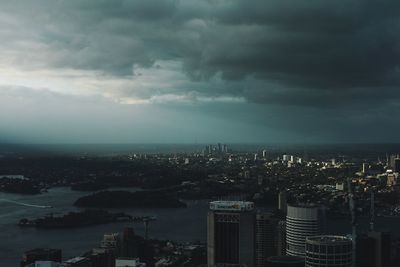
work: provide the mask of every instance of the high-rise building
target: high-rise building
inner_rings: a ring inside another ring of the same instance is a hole
[[[394,161],[393,171],[396,172],[400,172],[400,158],[395,158]]]
[[[367,171],[369,167],[367,163],[363,163],[362,166],[362,173],[365,173],[363,174],[367,173]]]
[[[372,239],[372,243],[373,247],[372,246],[374,265],[372,266],[379,267],[389,267],[390,263],[391,253],[391,234],[388,232],[380,232],[374,231],[368,233],[368,238]]]
[[[273,257],[268,258],[266,267],[304,267],[304,258],[300,257],[292,256],[271,256]]]
[[[278,220],[274,218],[271,213],[257,213],[256,216],[255,241],[255,266],[260,267],[265,267],[267,260],[270,256],[275,256],[276,254],[275,237],[275,233]]]
[[[208,261],[208,265],[231,264],[244,264],[248,267],[254,267],[255,237],[255,221],[254,202],[237,201],[215,201],[210,203],[210,209],[208,213],[207,255]]]
[[[278,198],[278,209],[284,213],[285,215],[287,211],[287,199],[286,192],[285,190],[281,190],[279,193]]]
[[[267,150],[264,149],[262,152],[262,156],[265,160],[267,157]]]
[[[113,254],[109,254],[106,249],[98,248],[96,248],[86,255],[90,260],[92,264],[92,266],[101,267],[112,267],[115,260],[115,256]]]
[[[358,235],[356,239],[356,262],[355,266],[358,267],[375,267],[376,257],[375,243],[374,239],[365,234],[361,234],[363,235]]]
[[[121,255],[124,257],[129,257],[133,258],[138,257],[138,240],[135,235],[134,229],[132,227],[128,227],[124,229],[122,241],[122,251]]]
[[[397,174],[392,172],[388,173],[387,174],[387,186],[395,186],[397,183]]]
[[[352,241],[350,238],[342,236],[335,236],[323,235],[321,236],[311,236],[306,238],[305,261],[305,267],[324,267],[328,266],[333,267],[352,267],[352,262],[353,256]]]
[[[225,143],[223,146],[223,151],[224,153],[228,153],[228,147]]]
[[[21,267],[25,267],[25,266],[36,262],[37,261],[46,261],[61,262],[62,258],[62,250],[58,249],[39,248],[27,251],[23,254],[21,263]]]
[[[391,155],[390,157],[390,161],[388,163],[388,167],[392,169],[393,171],[395,167],[395,162],[396,158],[399,158],[399,155]]]
[[[114,267],[115,263],[115,260],[116,256],[114,250],[105,248],[93,248],[90,256],[89,257],[94,266],[105,267]]]
[[[286,247],[287,245],[286,253],[287,255],[304,257],[305,253],[305,239],[310,236],[320,235],[323,230],[323,215],[322,211],[320,207],[315,205],[287,205],[286,230]]]
[[[276,232],[276,248],[277,250],[276,255],[281,256],[287,255],[286,254],[286,221],[282,221],[284,220],[278,222]]]
[[[105,248],[109,250],[113,250],[115,253],[115,255],[119,255],[121,244],[119,233],[114,233],[110,234],[104,234],[103,239],[100,244],[101,249],[102,248]]]

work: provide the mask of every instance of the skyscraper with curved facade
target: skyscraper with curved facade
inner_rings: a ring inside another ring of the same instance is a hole
[[[288,205],[287,209],[286,226],[286,255],[305,257],[305,241],[307,237],[312,236],[320,235],[323,231],[323,215],[322,210],[319,206],[313,205]]]
[[[341,236],[321,235],[323,236],[314,236],[306,238],[305,259],[305,267],[352,267],[352,258],[353,253],[352,246],[352,241],[349,237]]]

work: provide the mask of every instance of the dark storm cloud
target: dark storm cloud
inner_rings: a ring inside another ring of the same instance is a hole
[[[399,87],[400,25],[400,5],[397,0],[378,3],[371,1],[348,1],[344,2],[259,0],[249,1],[229,0],[189,1],[167,0],[129,1],[125,0],[51,1],[31,1],[23,7],[10,2],[4,4],[5,9],[20,15],[26,26],[37,32],[37,39],[49,45],[57,54],[49,58],[47,63],[54,67],[69,67],[81,69],[97,70],[110,75],[133,75],[136,67],[152,68],[157,60],[174,60],[183,62],[183,71],[194,81],[206,81],[213,77],[219,77],[223,80],[238,81],[249,79],[255,82],[240,86],[222,85],[218,93],[213,85],[208,90],[204,86],[199,93],[205,95],[241,95],[251,101],[282,104],[317,105],[330,99],[335,103],[335,91],[339,98],[346,98],[343,102],[351,104],[352,98],[361,93],[361,98],[371,97],[399,97],[393,88]],[[376,93],[380,90],[387,90],[395,94]],[[199,86],[181,89],[196,91]]]

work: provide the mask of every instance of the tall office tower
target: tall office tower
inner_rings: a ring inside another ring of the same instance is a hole
[[[119,255],[121,245],[120,238],[118,233],[114,233],[110,234],[104,234],[103,239],[100,244],[100,247],[103,248],[110,250],[113,250],[115,253],[115,255]]]
[[[395,173],[391,172],[389,173],[387,173],[387,183],[386,181],[387,186],[395,186],[397,183],[397,178]]]
[[[223,146],[223,151],[224,153],[228,153],[228,147],[225,143]]]
[[[373,231],[375,232],[369,232],[367,236],[373,240],[373,245],[372,250],[374,251],[373,256],[374,254],[374,265],[372,266],[379,267],[389,267],[390,263],[391,253],[391,234],[388,232],[379,232]]]
[[[394,161],[394,166],[393,171],[396,172],[400,172],[400,158],[396,158]]]
[[[114,233],[110,234],[104,234],[103,239],[100,243],[100,248],[94,249],[93,250],[93,251],[102,252],[106,254],[107,256],[107,266],[112,267],[114,267],[115,263],[115,258],[116,258],[120,255],[121,249],[121,242],[120,237],[118,233]]]
[[[367,163],[363,163],[362,166],[362,173],[366,174],[365,173],[367,172],[368,168],[368,164]]]
[[[89,258],[92,264],[92,266],[101,267],[108,267],[112,266],[112,262],[115,261],[115,257],[112,256],[114,255],[109,255],[105,249],[97,248],[99,249],[94,249],[89,253],[84,256],[87,256]]]
[[[262,152],[262,156],[265,160],[267,157],[267,150],[263,150]]]
[[[269,258],[268,258],[266,267],[304,267],[304,258],[300,257],[292,256],[274,256]]]
[[[352,263],[353,256],[352,241],[350,238],[343,236],[338,236],[323,235],[319,236],[306,237],[305,261],[305,267],[324,267],[328,266],[333,267],[349,267],[353,266]]]
[[[393,170],[395,167],[395,161],[398,157],[399,159],[399,155],[391,155],[390,158],[390,162],[389,160],[388,167],[391,168]]]
[[[375,265],[375,242],[373,238],[368,237],[368,235],[358,235],[356,239],[356,262],[355,266],[358,267],[374,267]]]
[[[210,209],[208,213],[207,253],[208,265],[225,264],[244,264],[248,267],[254,267],[255,237],[255,221],[254,202],[237,201],[215,201],[210,203]]]
[[[287,255],[305,257],[305,241],[306,237],[318,235],[322,234],[323,226],[323,216],[322,211],[319,206],[311,205],[295,205],[297,206],[287,205],[286,230],[286,241],[287,249],[286,251]]]
[[[128,227],[124,229],[122,241],[122,254],[121,252],[122,257],[127,257],[134,258],[138,257],[139,253],[138,254],[139,245],[139,241],[140,241],[135,235],[134,230],[132,227]]]
[[[255,239],[255,266],[260,267],[265,267],[268,257],[276,255],[275,236],[276,227],[278,222],[276,218],[273,218],[271,213],[257,213],[256,216]]]
[[[285,215],[287,211],[287,201],[286,190],[281,190],[278,195],[278,209],[284,213]]]
[[[275,253],[279,256],[283,256],[286,255],[286,221],[279,221],[277,225],[276,234],[276,243],[277,253]]]
[[[106,267],[114,267],[115,263],[115,259],[116,257],[115,253],[112,249],[102,248],[93,248],[90,256],[88,257],[92,260],[93,266]]]
[[[220,143],[217,144],[218,148],[218,153],[222,153],[223,152],[222,148],[222,144]]]
[[[36,249],[30,250],[25,252],[22,257],[22,260],[20,265],[21,267],[25,267],[25,266],[36,262],[37,261],[46,261],[61,262],[62,258],[62,250],[58,249],[38,248]]]

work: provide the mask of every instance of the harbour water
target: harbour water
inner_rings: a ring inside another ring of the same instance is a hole
[[[98,245],[104,233],[122,232],[125,226],[133,226],[138,235],[144,235],[144,225],[140,223],[133,224],[125,222],[106,224],[80,228],[68,229],[58,229],[50,230],[46,229],[22,228],[16,225],[21,218],[36,218],[51,213],[58,215],[79,209],[73,206],[74,201],[89,192],[77,192],[64,187],[50,189],[47,193],[36,195],[21,195],[0,193],[0,198],[8,201],[0,201],[0,267],[8,267],[19,266],[19,262],[24,251],[32,248],[41,247],[61,248],[63,252],[63,258],[77,256]],[[206,215],[208,207],[207,201],[188,201],[188,208],[174,209],[113,209],[113,211],[123,211],[134,216],[147,215],[156,215],[158,220],[150,222],[149,233],[150,238],[167,239],[182,242],[199,240],[205,242],[206,232]],[[19,202],[30,205],[20,205],[15,202]],[[41,206],[52,206],[52,208],[45,208]]]
[[[16,225],[21,218],[35,218],[49,214],[60,215],[70,211],[80,210],[72,205],[76,199],[90,193],[73,191],[66,187],[51,188],[47,193],[36,195],[23,195],[0,193],[0,215],[0,267],[18,267],[22,253],[26,250],[39,247],[59,248],[63,250],[63,259],[79,255],[98,245],[104,233],[122,232],[125,226],[133,226],[138,235],[144,235],[144,227],[142,223],[133,224],[124,222],[99,225],[87,227],[70,229],[47,229],[21,228]],[[149,234],[150,238],[165,239],[181,242],[206,241],[206,216],[208,208],[208,201],[203,200],[199,201],[190,201],[187,208],[169,209],[113,209],[113,211],[122,211],[134,216],[149,215],[157,216],[157,220],[150,223]],[[327,226],[328,232],[338,234],[350,234],[350,222],[347,217],[328,221]],[[377,218],[375,227],[379,230],[390,230],[398,235],[400,231],[397,226],[400,222],[400,218]],[[365,232],[368,228],[368,219],[364,218],[359,221],[359,229]]]

